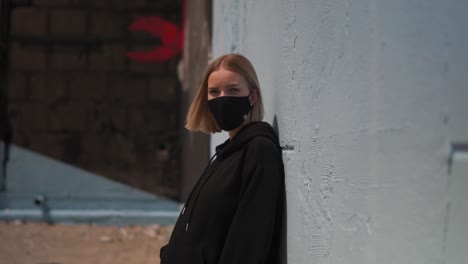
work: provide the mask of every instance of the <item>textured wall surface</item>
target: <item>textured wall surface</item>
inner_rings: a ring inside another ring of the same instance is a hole
[[[450,213],[450,161],[453,144],[468,143],[468,103],[468,74],[468,34],[466,30],[468,2],[455,0],[441,2],[434,0],[395,1],[371,0],[347,1],[330,0],[318,1],[297,0],[281,1],[214,0],[213,47],[214,57],[231,52],[240,52],[251,59],[258,72],[266,103],[267,121],[271,122],[277,116],[287,175],[288,224],[287,239],[288,263],[446,263],[447,255],[447,230],[452,230],[448,220]],[[227,135],[215,135],[212,139],[213,146],[224,140]]]

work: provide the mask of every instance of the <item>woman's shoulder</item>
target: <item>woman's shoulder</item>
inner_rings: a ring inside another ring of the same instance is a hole
[[[278,143],[276,142],[274,138],[271,138],[263,136],[258,136],[256,137],[255,137],[248,143],[246,147],[247,155],[256,157],[259,159],[266,156],[276,156],[280,155],[281,151],[281,150]]]
[[[271,125],[266,122],[253,122],[246,127],[245,131],[241,137],[246,138],[249,144],[264,145],[268,145],[279,146],[278,137],[274,129]]]
[[[281,149],[275,141],[267,137],[259,136],[252,139],[248,144],[246,148],[246,153],[245,157],[243,161],[243,166],[245,171],[252,171],[263,172],[259,174],[252,174],[248,173],[245,175],[250,175],[250,177],[256,177],[264,178],[271,182],[272,178],[278,179],[278,182],[281,182],[284,176],[284,167],[282,157]],[[273,176],[278,174],[278,177]]]
[[[269,148],[275,148],[275,149],[279,148],[279,144],[277,143],[276,139],[265,136],[257,136],[253,138],[252,138],[248,144],[246,144],[250,147],[259,147],[264,148],[262,147]]]

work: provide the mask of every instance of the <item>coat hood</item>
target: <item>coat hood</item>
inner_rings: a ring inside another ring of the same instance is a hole
[[[278,138],[272,126],[265,122],[252,122],[243,126],[234,137],[234,138],[226,140],[224,143],[217,146],[215,155],[213,155],[199,180],[190,194],[182,210],[182,215],[184,214],[188,204],[190,203],[193,196],[193,204],[196,204],[201,190],[206,183],[210,176],[200,181],[212,164],[215,169],[219,164],[220,160],[227,158],[232,153],[244,147],[252,140],[257,137],[264,137],[270,139],[278,148],[281,151]],[[186,225],[186,231],[188,230],[193,211],[194,205],[190,206],[189,205],[188,218]],[[196,187],[200,184],[199,188]]]
[[[278,136],[275,131],[271,125],[265,122],[252,122],[243,126],[234,137],[234,138],[226,140],[225,142],[221,144],[216,147],[216,155],[221,158],[226,156],[244,146],[256,137],[264,137],[269,139],[276,144],[280,148]]]
[[[279,262],[280,243],[282,239],[285,195],[284,166],[277,136],[272,126],[265,122],[252,122],[243,126],[233,138],[218,146],[215,154],[193,188],[183,208],[172,233],[169,243],[160,250],[161,264],[184,264],[190,261],[197,263],[215,263],[219,264],[238,263],[250,264],[259,263],[275,264]],[[250,234],[249,238],[245,240],[245,234]]]

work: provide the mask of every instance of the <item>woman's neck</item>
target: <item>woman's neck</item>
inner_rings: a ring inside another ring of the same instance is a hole
[[[238,132],[244,125],[243,125],[239,126],[239,127],[232,130],[228,131],[229,137],[231,139],[231,141]]]
[[[240,126],[232,130],[228,131],[229,137],[232,140],[239,131],[246,125],[252,122],[250,121],[245,120]]]

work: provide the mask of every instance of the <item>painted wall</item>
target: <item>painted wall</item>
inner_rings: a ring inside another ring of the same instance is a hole
[[[467,214],[456,214],[461,207],[453,207],[453,196],[468,202],[468,195],[453,186],[450,160],[467,149],[456,147],[468,143],[468,60],[467,1],[457,0],[438,1],[434,0],[364,0],[350,1],[328,0],[319,1],[297,0],[215,0],[213,20],[213,58],[228,52],[240,52],[251,59],[258,72],[265,99],[268,123],[277,115],[281,144],[287,148],[283,153],[287,176],[287,263],[455,263],[454,256],[466,259],[468,238],[457,234],[457,228],[467,228]],[[212,137],[212,148],[226,138],[226,133]],[[457,170],[460,179],[468,174]],[[453,216],[458,219],[458,225],[453,224]]]

